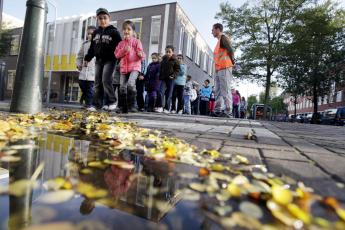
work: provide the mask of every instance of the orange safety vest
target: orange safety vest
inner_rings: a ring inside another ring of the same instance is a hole
[[[224,69],[229,68],[234,66],[231,60],[230,55],[226,49],[220,47],[220,38],[215,49],[214,54],[214,59],[216,71],[218,71]]]

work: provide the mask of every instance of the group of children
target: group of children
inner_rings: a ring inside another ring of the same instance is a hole
[[[165,50],[165,55],[161,58],[157,52],[151,55],[152,63],[148,64],[147,71],[143,62],[146,58],[141,42],[137,37],[135,31],[135,25],[130,21],[125,21],[122,26],[123,38],[115,27],[110,24],[110,16],[108,11],[102,7],[96,11],[97,16],[98,28],[89,27],[87,31],[88,35],[88,41],[84,42],[77,57],[77,67],[80,72],[80,87],[83,93],[82,97],[85,101],[86,106],[88,111],[96,111],[100,109],[111,111],[117,111],[125,113],[138,111],[138,109],[144,110],[143,87],[145,87],[148,95],[148,106],[147,110],[151,112],[179,113],[180,114],[184,113],[191,114],[191,101],[193,94],[193,88],[191,76],[186,76],[187,71],[187,67],[183,62],[183,55],[175,55],[173,46],[168,45]],[[116,90],[118,94],[116,97]]]

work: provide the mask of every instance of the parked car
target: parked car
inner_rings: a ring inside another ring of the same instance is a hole
[[[310,123],[312,118],[313,113],[307,113],[304,117],[304,123]]]
[[[295,122],[296,116],[292,114],[290,114],[288,118],[288,122]]]
[[[345,107],[340,107],[342,108],[338,108],[335,116],[335,123],[334,121],[335,125],[337,125],[344,126],[345,124]]]
[[[335,116],[337,112],[337,109],[329,109],[324,111],[324,114],[321,120],[321,123],[325,125],[334,125],[335,123]]]
[[[322,112],[319,112],[315,114],[314,112],[312,115],[312,117],[310,123],[313,124],[321,124],[322,122],[323,117],[323,113]]]

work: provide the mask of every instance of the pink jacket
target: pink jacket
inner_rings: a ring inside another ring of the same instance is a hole
[[[233,103],[235,105],[239,105],[240,103],[240,98],[238,94],[234,93],[233,95],[232,93]]]
[[[134,71],[141,71],[141,62],[145,57],[145,55],[143,51],[142,44],[138,39],[134,38],[130,38],[128,39],[122,40],[118,45],[115,51],[115,55],[117,59],[121,59],[120,64],[120,70],[121,74],[127,74]],[[138,52],[142,52],[143,53],[143,57],[138,57]],[[126,50],[127,45],[131,47],[130,51],[126,51]]]

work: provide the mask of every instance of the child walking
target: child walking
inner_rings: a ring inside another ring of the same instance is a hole
[[[149,99],[148,108],[148,112],[158,112],[158,111],[157,107],[160,106],[161,102],[156,100],[161,100],[159,99],[161,82],[160,78],[160,67],[159,58],[157,53],[152,53],[151,57],[152,61],[147,68],[147,70],[145,76],[145,81],[146,87],[148,94],[148,101]]]
[[[176,56],[180,65],[180,71],[176,77],[175,82],[175,84],[173,92],[172,104],[171,113],[183,114],[183,109],[184,105],[183,100],[184,91],[184,87],[186,83],[186,78],[187,68],[186,64],[183,63],[183,56],[184,55],[180,54]],[[178,102],[177,105],[177,111],[176,108],[176,98]]]
[[[83,66],[83,63],[85,56],[90,48],[92,36],[93,32],[97,29],[93,26],[89,26],[87,29],[87,41],[83,42],[81,47],[78,53],[76,61],[78,71],[80,71],[79,76],[79,85],[82,92],[82,94],[81,101],[85,100],[85,105],[86,109],[89,109],[92,105],[92,101],[94,90],[93,90],[95,78],[95,59],[94,59],[89,63],[87,67]]]
[[[163,100],[165,94],[165,100],[164,113],[170,113],[170,110],[172,102],[172,98],[174,86],[174,82],[181,69],[180,70],[180,65],[175,55],[174,54],[174,47],[170,45],[168,45],[165,50],[166,53],[162,60],[161,64],[160,73],[160,78],[162,81],[160,92],[161,100],[163,103],[164,99]]]
[[[122,27],[123,31],[124,40],[120,42],[115,51],[116,58],[121,59],[120,64],[120,99],[124,101],[122,101],[122,113],[137,112],[136,105],[136,93],[137,95],[136,86],[136,81],[138,77],[141,70],[141,61],[146,57],[143,51],[142,44],[138,39],[133,37],[135,26],[133,22],[128,20],[124,22]]]
[[[103,107],[103,105],[107,107],[107,109],[111,111],[115,110],[117,106],[113,85],[113,74],[116,62],[116,58],[113,52],[122,39],[118,31],[114,26],[110,25],[110,16],[108,10],[101,8],[96,11],[98,25],[99,25],[98,29],[94,31],[91,40],[91,44],[87,54],[84,59],[84,67],[87,67],[90,61],[96,56],[95,73],[95,92],[92,105],[88,110],[91,111],[95,111]],[[104,104],[104,98],[104,94],[106,99]]]
[[[209,100],[211,95],[212,91],[211,87],[209,85],[210,81],[208,79],[204,81],[204,86],[200,91],[201,96],[200,97],[200,115],[208,115]]]
[[[184,113],[190,115],[191,115],[191,105],[193,93],[193,89],[192,78],[190,75],[188,75],[186,81],[186,83],[184,87],[184,93],[183,97],[184,101]]]

